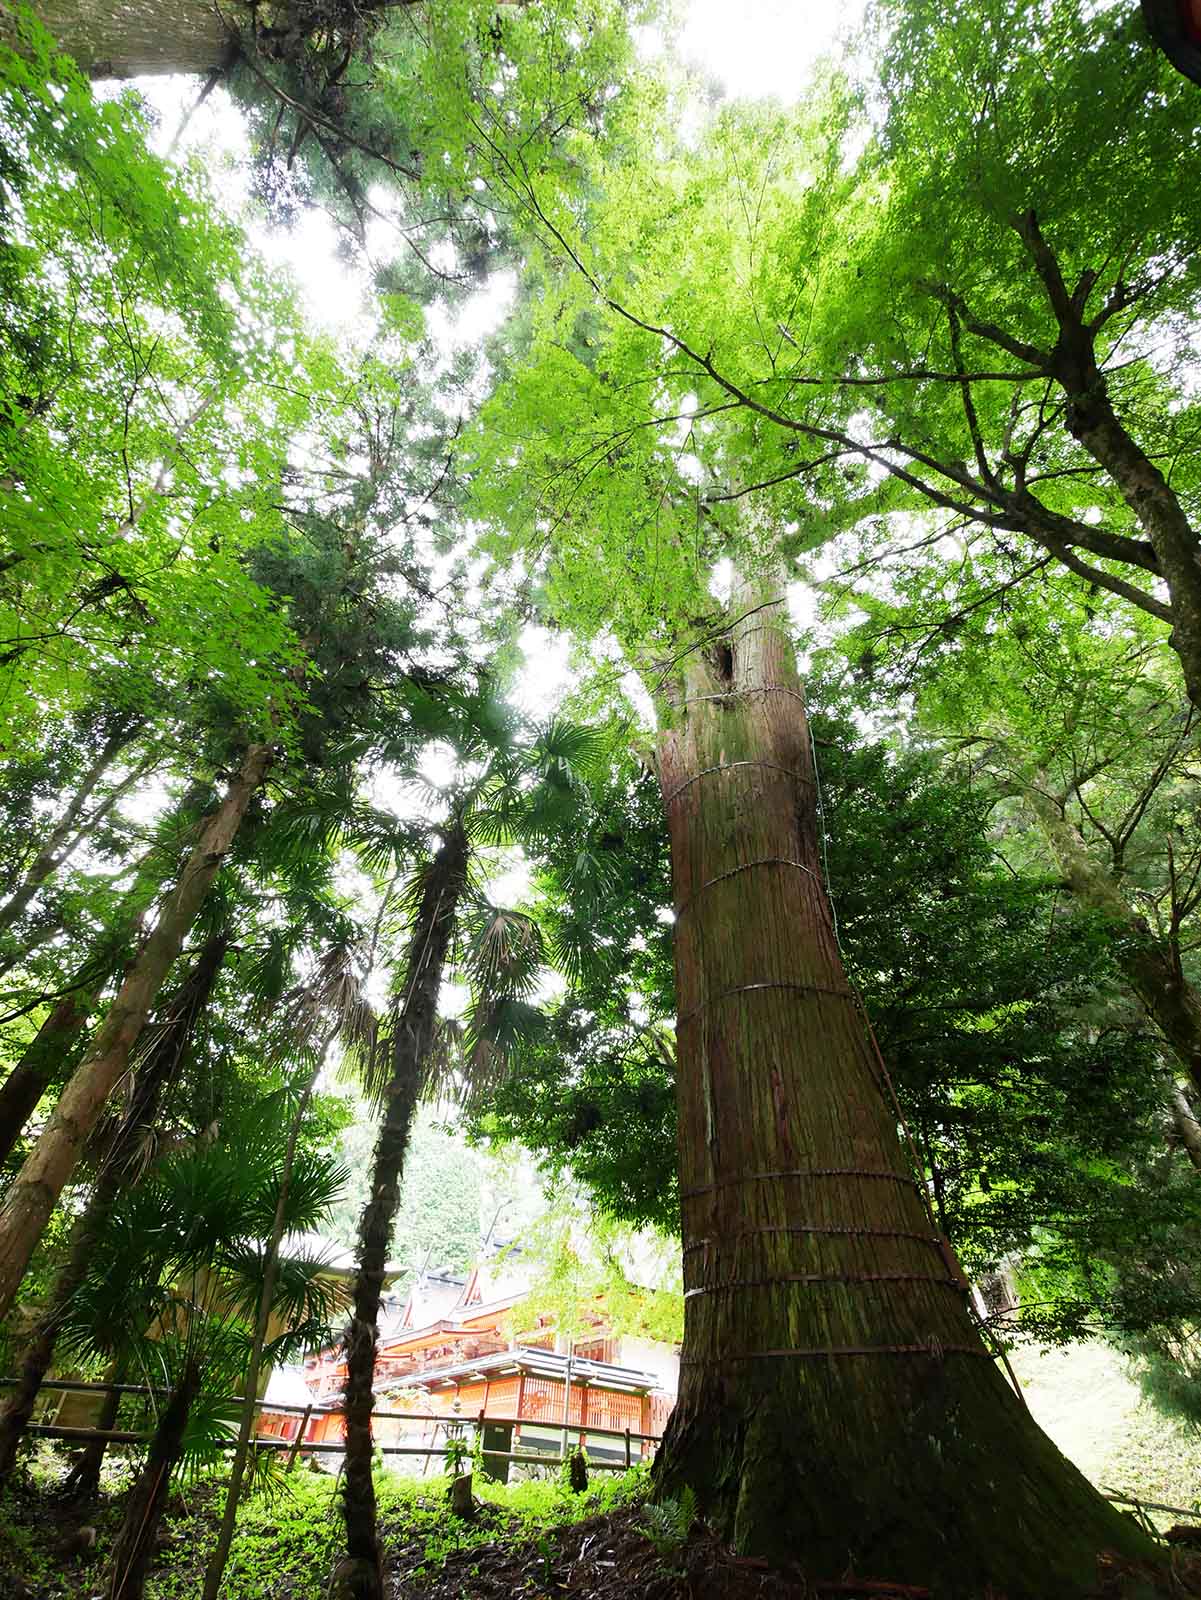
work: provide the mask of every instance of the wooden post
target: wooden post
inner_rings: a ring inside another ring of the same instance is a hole
[[[311,1402],[306,1408],[300,1422],[298,1430],[292,1443],[285,1469],[285,1473],[291,1473],[302,1445],[313,1408]]]
[[[625,1461],[626,1471],[630,1470],[632,1464],[631,1455],[631,1432],[628,1425],[625,1430],[624,1440],[625,1442]]]

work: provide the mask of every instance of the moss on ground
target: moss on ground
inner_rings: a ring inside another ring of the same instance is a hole
[[[1201,1499],[1201,1439],[1152,1412],[1126,1374],[1122,1360],[1102,1346],[1076,1346],[1044,1353],[1023,1349],[1012,1357],[1033,1413],[1061,1449],[1099,1486],[1189,1509]],[[474,1549],[495,1568],[497,1546],[558,1544],[562,1529],[636,1501],[645,1491],[645,1474],[637,1470],[627,1478],[598,1473],[588,1494],[574,1496],[553,1479],[507,1486],[476,1481],[481,1510],[474,1524],[459,1523],[447,1514],[444,1480],[407,1480],[386,1472],[379,1477],[380,1518],[390,1573],[397,1593],[410,1594],[437,1580],[443,1570],[465,1577],[470,1595]],[[64,1470],[65,1456],[42,1444],[18,1487],[0,1506],[0,1598],[8,1600],[74,1600],[94,1594],[118,1522],[129,1469],[115,1465],[104,1500],[83,1515],[55,1500],[54,1489]],[[223,1600],[323,1600],[340,1537],[334,1477],[302,1470],[289,1479],[287,1494],[249,1500],[241,1511]],[[221,1500],[220,1482],[210,1479],[175,1490],[161,1548],[148,1589],[148,1600],[194,1600],[215,1535]],[[81,1520],[96,1528],[96,1548],[81,1552],[68,1545]]]

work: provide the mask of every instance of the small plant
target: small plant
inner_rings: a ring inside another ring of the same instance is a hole
[[[685,1486],[678,1499],[669,1499],[649,1504],[645,1510],[641,1529],[662,1559],[673,1557],[684,1547],[697,1516],[697,1505],[695,1493],[689,1486]]]
[[[471,1448],[466,1439],[460,1436],[452,1436],[447,1438],[445,1449],[446,1453],[445,1457],[449,1475],[456,1478],[462,1474],[464,1462],[470,1458],[472,1453]]]

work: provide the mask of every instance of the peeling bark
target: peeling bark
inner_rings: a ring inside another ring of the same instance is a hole
[[[844,973],[821,875],[814,772],[804,706],[777,603],[743,618],[708,658],[690,657],[659,740],[659,767],[670,835],[677,923],[679,1153],[683,1212],[685,1324],[680,1393],[654,1471],[659,1496],[693,1488],[705,1517],[742,1552],[799,1565],[811,1579],[873,1578],[926,1586],[945,1600],[1002,1592],[1011,1600],[1063,1600],[1092,1590],[1098,1553],[1107,1547],[1149,1555],[1149,1543],[1107,1504],[1038,1429],[979,1339],[963,1281],[904,1156],[896,1115]]]

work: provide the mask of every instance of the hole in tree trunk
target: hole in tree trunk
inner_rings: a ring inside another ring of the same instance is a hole
[[[734,675],[734,648],[729,642],[720,642],[717,647],[716,654],[716,663],[718,674],[724,682],[732,683]]]

